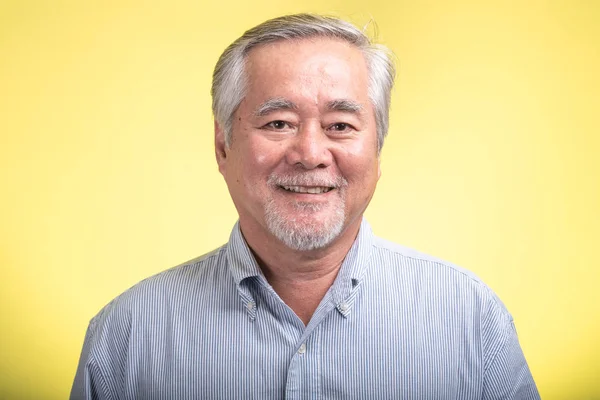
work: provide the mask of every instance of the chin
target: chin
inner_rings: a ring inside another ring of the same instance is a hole
[[[288,247],[298,251],[309,251],[324,248],[331,244],[343,231],[345,220],[344,207],[337,207],[333,210],[329,210],[325,213],[320,211],[326,210],[313,210],[314,206],[319,206],[312,203],[307,203],[294,212],[288,213],[283,213],[281,209],[275,206],[274,202],[268,202],[265,212],[265,221],[268,229],[271,233]]]

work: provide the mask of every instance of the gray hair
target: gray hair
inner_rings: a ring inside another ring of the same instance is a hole
[[[369,72],[369,97],[375,111],[378,146],[380,151],[388,131],[391,93],[395,76],[395,67],[391,51],[382,45],[372,43],[366,34],[350,23],[337,18],[312,14],[297,14],[270,19],[247,31],[239,38],[226,48],[215,66],[211,91],[213,100],[212,107],[215,119],[224,131],[226,144],[230,145],[232,132],[234,114],[244,97],[246,86],[245,61],[250,50],[260,45],[281,40],[301,39],[317,37],[323,37],[342,40],[347,42],[361,50],[365,58]]]

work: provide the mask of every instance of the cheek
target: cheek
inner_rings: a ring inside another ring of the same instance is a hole
[[[259,140],[247,141],[244,148],[235,155],[239,159],[237,167],[238,172],[238,176],[242,179],[242,183],[247,191],[252,192],[261,191],[264,187],[269,176],[276,168],[279,164],[282,158],[281,153],[282,146],[278,144],[269,143]]]
[[[372,196],[379,178],[379,165],[378,160],[375,154],[366,158],[364,154],[357,154],[347,153],[342,162],[337,162],[342,174],[348,181],[348,188],[347,195],[351,202],[362,203],[369,200]]]
[[[377,183],[379,174],[378,163],[376,159],[371,159],[367,160],[358,158],[353,160],[349,159],[345,169],[342,170],[344,174],[350,183],[361,184],[361,190],[367,190]]]
[[[355,146],[350,148],[346,148],[344,152],[340,154],[336,157],[338,166],[343,175],[349,180],[367,183],[365,182],[378,177],[379,161],[374,147],[368,146]]]
[[[259,136],[252,141],[249,141],[246,154],[249,166],[252,166],[254,169],[266,171],[271,170],[281,163],[284,158],[285,150],[285,145],[281,142],[274,142]]]
[[[258,154],[256,157],[256,162],[257,166],[260,166],[268,164],[269,161],[267,155],[265,154]]]

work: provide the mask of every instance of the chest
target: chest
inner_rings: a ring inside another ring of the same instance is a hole
[[[480,353],[472,338],[465,336],[464,326],[423,315],[408,315],[398,310],[363,307],[358,302],[346,317],[332,307],[319,323],[307,332],[283,308],[277,316],[272,309],[262,308],[253,320],[242,313],[238,316],[229,315],[228,309],[210,316],[200,316],[190,323],[190,318],[175,318],[160,328],[132,333],[132,338],[138,344],[128,357],[127,379],[139,389],[135,398],[203,398],[220,399],[243,398],[278,399],[381,399],[392,398],[415,399],[460,399],[479,398],[482,388]]]

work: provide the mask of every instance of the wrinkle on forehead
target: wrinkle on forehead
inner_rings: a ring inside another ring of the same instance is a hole
[[[252,49],[247,56],[246,71],[248,75],[248,89],[245,95],[256,96],[253,101],[264,102],[267,98],[282,97],[290,99],[293,97],[303,98],[307,105],[311,104],[318,108],[325,106],[331,99],[350,98],[359,99],[363,102],[368,99],[368,70],[364,56],[361,50],[350,44],[340,40],[327,38],[289,40],[264,44]]]

